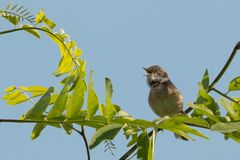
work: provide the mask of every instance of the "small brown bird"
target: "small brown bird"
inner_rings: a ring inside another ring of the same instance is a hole
[[[150,88],[150,91],[148,99],[149,104],[154,112],[159,116],[162,117],[166,116],[170,116],[170,117],[175,115],[182,114],[183,112],[183,98],[180,92],[171,81],[168,76],[166,72],[159,66],[157,65],[153,65],[152,67],[144,68],[145,72],[146,70],[147,82]],[[178,138],[186,139],[176,134],[174,135]]]

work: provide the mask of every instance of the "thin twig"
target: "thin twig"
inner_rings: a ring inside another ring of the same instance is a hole
[[[212,88],[212,91],[214,91],[227,99],[238,104],[239,104],[239,102],[228,96],[215,88]]]
[[[106,152],[108,150],[110,150],[111,155],[114,156],[114,154],[112,150],[112,146],[109,139],[106,139],[104,143],[106,143],[105,148],[107,148],[103,151]],[[110,145],[111,145],[111,146],[110,147]]]
[[[2,35],[14,32],[28,30],[38,30],[46,33],[49,34],[58,40],[64,47],[67,51],[69,55],[70,55],[72,59],[79,74],[81,73],[78,66],[80,66],[77,64],[79,63],[75,61],[75,56],[74,58],[70,50],[66,45],[60,38],[50,31],[47,30],[42,28],[34,27],[25,27],[23,28],[17,28],[9,30],[3,31],[0,32],[0,35]]]
[[[137,144],[135,144],[132,148],[127,151],[119,160],[126,160],[137,148]],[[148,133],[148,137],[151,137],[153,133],[153,130]],[[157,132],[162,131],[162,129],[158,129]]]
[[[0,119],[0,123],[4,123],[2,122],[7,123],[37,123],[46,124],[61,123],[65,124],[78,123],[85,122],[83,123],[88,122],[93,122],[102,123],[104,125],[108,124],[107,123],[102,121],[94,120],[84,121],[86,120],[70,120],[66,121],[54,120],[28,120],[12,119]]]
[[[22,95],[23,93],[33,105],[37,104],[33,101],[35,100],[31,100],[33,99],[29,96],[28,95],[28,94],[22,91]]]
[[[64,124],[71,128],[79,134],[81,135],[84,141],[87,152],[88,160],[90,160],[90,151],[89,151],[87,139],[85,133],[83,126],[80,127],[82,127],[82,131],[80,131],[73,127],[68,124],[75,123],[77,123],[77,121],[56,121],[46,120],[48,121],[44,120],[25,120],[9,119],[0,119],[0,124],[1,122],[14,123],[37,123],[48,124],[59,123]]]
[[[232,52],[227,61],[219,73],[213,81],[209,86],[207,93],[208,93],[215,89],[214,87],[224,74],[230,65],[237,52],[238,49],[239,51],[240,47],[240,42],[238,42],[235,46]],[[193,110],[194,109],[190,107],[188,108],[183,112],[187,114]],[[226,99],[227,97],[225,95]],[[227,99],[231,100],[229,99],[230,97]],[[234,103],[234,100],[233,101]]]
[[[137,152],[136,152],[127,160],[130,160],[137,155]]]
[[[85,146],[87,153],[88,160],[90,160],[90,153],[87,140],[85,133],[84,127],[82,125],[81,127],[82,131],[80,131],[72,126],[68,124],[64,124],[66,125],[75,131],[80,135],[81,135],[84,141]]]
[[[90,160],[90,153],[88,145],[88,143],[85,132],[84,127],[85,126],[81,126],[82,132],[81,131],[82,134],[81,135],[84,141],[85,145],[85,146],[87,153],[88,160]]]
[[[216,84],[221,78],[224,74],[225,72],[228,68],[237,52],[238,49],[239,51],[240,47],[240,42],[238,42],[234,48],[230,56],[222,69],[217,76],[209,86],[209,91],[211,91],[214,87]]]
[[[34,21],[31,19],[24,16],[10,11],[4,10],[3,9],[3,13],[5,13],[19,17],[26,20],[32,24],[33,25],[34,25]],[[32,17],[33,19],[33,14]]]

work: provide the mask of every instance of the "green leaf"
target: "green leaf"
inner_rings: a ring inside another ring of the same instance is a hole
[[[142,134],[139,137],[137,143],[137,158],[143,160],[148,160],[149,148],[149,140],[148,135],[146,130],[144,130]]]
[[[231,81],[228,86],[228,92],[233,91],[235,91],[240,90],[240,76],[237,77],[232,80]]]
[[[59,64],[58,67],[58,68],[54,73],[55,76],[59,76],[69,72],[73,69],[74,65],[73,60],[70,54],[66,53],[67,54],[63,55],[62,59],[61,59]]]
[[[209,76],[208,71],[206,68],[202,81],[203,87],[205,90],[206,91],[208,91],[209,85]]]
[[[54,91],[54,88],[52,87],[51,86],[48,90],[39,100],[34,106],[34,107],[29,110],[26,114],[24,118],[25,119],[40,119],[43,113],[46,109],[48,106],[51,99],[51,93],[55,92]]]
[[[59,95],[60,94],[52,94],[51,97],[49,104],[50,105],[54,104],[56,101]]]
[[[26,92],[44,92],[44,93],[49,89],[47,87],[39,86],[30,86],[28,87],[22,86],[18,88]]]
[[[129,141],[129,144],[128,142],[127,147],[129,147],[133,145],[137,142],[138,138],[137,134],[133,134],[132,137],[131,141]]]
[[[220,110],[218,105],[214,99],[215,98],[212,98],[204,88],[202,83],[199,83],[199,88],[198,97],[195,103],[196,105],[206,107],[210,109],[215,115],[220,115]]]
[[[51,38],[53,42],[55,42],[58,46],[60,50],[61,56],[62,56],[58,66],[58,68],[53,74],[58,77],[69,72],[73,70],[74,64],[73,57],[71,49],[67,50],[67,47],[64,41],[64,38],[58,33],[54,33],[54,35],[50,34],[49,32],[53,33],[52,32],[48,27],[44,26],[42,26],[41,29],[46,31],[45,33]]]
[[[17,4],[13,6],[11,10],[12,12],[15,8],[16,9],[17,6],[19,6]]]
[[[133,119],[132,117],[114,117],[112,120],[112,122],[117,123],[123,123],[121,124],[127,123],[135,125],[137,124],[134,124]]]
[[[228,112],[228,115],[235,120],[240,120],[240,116],[236,109],[235,110],[235,105],[232,104],[236,102],[231,102],[226,99],[221,97],[220,100],[220,102],[223,106]]]
[[[122,124],[111,124],[107,125],[97,130],[93,136],[92,137],[90,143],[90,149],[92,149],[98,145],[103,141],[107,139],[112,140],[118,133],[121,129],[122,128]]]
[[[231,138],[232,139],[238,143],[240,143],[240,133],[238,132],[234,132],[232,133],[226,133],[225,135],[226,137],[224,138],[228,137],[226,138]]]
[[[112,97],[113,89],[111,81],[109,78],[105,78],[105,89],[106,103],[106,107],[104,109],[104,115],[109,119],[107,120],[111,121],[113,116],[116,115],[117,111],[117,110],[116,106],[112,104]]]
[[[75,82],[76,84],[73,90],[72,95],[70,99],[69,104],[67,106],[67,111],[66,115],[68,119],[75,118],[73,117],[77,116],[83,105],[84,101],[84,94],[86,89],[84,80],[80,79],[82,78],[77,78]]]
[[[106,102],[111,104],[112,95],[113,91],[113,87],[110,79],[109,78],[105,78],[105,82],[106,94]]]
[[[81,61],[81,59],[79,58],[80,66],[79,65],[80,75],[82,78],[85,78],[86,77],[86,61]],[[80,61],[81,61],[81,62]]]
[[[125,126],[123,127],[124,135],[126,136],[126,140],[127,139],[131,136],[137,135],[139,133],[137,132],[141,130],[137,127],[130,124],[125,123],[121,123]]]
[[[70,83],[71,81],[71,83],[75,81],[75,79],[74,81],[75,76],[69,75],[66,77],[62,80],[61,80],[60,84],[65,85],[66,83]]]
[[[5,13],[7,12],[2,12],[2,17],[9,21],[11,23],[16,26],[19,22],[20,21],[20,17],[18,16],[13,15],[9,14]]]
[[[195,140],[185,132],[179,129],[171,128],[168,129],[168,130],[174,133],[178,136],[184,137],[185,139],[190,140]]]
[[[74,51],[74,52],[77,57],[80,57],[83,53],[82,49],[76,47]]]
[[[75,122],[78,124],[83,126],[87,126],[98,129],[104,127],[105,125],[106,124],[96,122],[94,121],[95,122],[89,121],[83,121],[81,122]]]
[[[51,20],[47,18],[44,18],[43,20],[45,24],[51,28],[52,29],[57,25]]]
[[[189,133],[203,138],[208,139],[208,137],[204,135],[200,132],[182,123],[176,123],[171,121],[171,119],[167,119],[169,120],[166,120],[158,125],[159,128],[169,130],[174,132],[178,134],[179,134],[177,130],[180,130],[186,133]],[[180,135],[186,137],[188,140],[189,138],[189,137],[182,133],[180,133]]]
[[[240,130],[240,122],[233,122],[225,123],[219,122],[211,126],[211,130],[214,131],[220,132],[223,133],[229,133]]]
[[[92,121],[99,122],[106,124],[108,123],[106,117],[100,115],[95,115],[97,116],[90,117],[92,118],[88,120]]]
[[[69,84],[66,84],[63,88],[59,95],[58,96],[53,106],[49,112],[48,113],[47,118],[50,119],[55,118],[61,116],[63,112],[66,108],[66,104],[68,96]]]
[[[72,130],[73,125],[68,123],[69,124],[62,123],[62,125],[65,131],[68,135],[71,135],[73,128]]]
[[[42,22],[45,18],[46,17],[45,14],[42,9],[41,9],[39,13],[36,15],[35,22],[37,24]]]
[[[3,96],[3,99],[7,101],[6,103],[10,105],[15,105],[26,101],[30,99],[24,94],[20,91],[18,90],[13,90],[12,92],[8,93]]]
[[[88,87],[88,92],[87,107],[87,117],[90,118],[95,114],[98,108],[98,99],[97,95],[94,90],[93,85],[93,81],[92,77],[93,71],[91,71],[90,74],[89,82]]]
[[[199,106],[192,103],[188,103],[187,105],[197,111],[199,114],[208,116],[210,119],[216,122],[219,122],[219,120],[217,116],[215,116],[213,112],[208,108],[203,106]]]
[[[153,122],[141,119],[136,119],[132,121],[131,124],[136,125],[142,128],[151,128],[155,126],[155,123]]]
[[[42,95],[46,92],[32,92],[31,98],[37,97]]]
[[[188,133],[201,137],[206,139],[210,139],[209,138],[197,130],[190,127],[184,124],[175,124],[177,125],[173,128],[181,130]]]
[[[178,115],[180,116],[172,117],[168,120],[170,121],[177,122],[188,124],[191,124],[202,127],[209,128],[210,126],[207,121],[202,118],[196,117],[190,117],[187,115]]]
[[[7,5],[6,10],[9,10],[12,4],[12,2],[9,2]]]
[[[16,88],[16,86],[11,86],[7,88],[3,91],[6,93],[14,91]]]
[[[32,141],[33,140],[40,136],[40,135],[43,130],[47,125],[46,124],[38,123],[36,124],[35,125],[32,132],[31,137]]]
[[[22,103],[28,101],[26,100],[30,100],[29,99],[26,95],[22,94],[18,96],[13,99],[8,100],[7,103],[9,105],[14,105]]]
[[[22,28],[27,32],[31,34],[40,39],[40,35],[38,31],[38,30],[31,28],[34,27],[28,24],[24,24],[26,25],[22,25],[21,28]]]
[[[149,139],[149,143],[148,156],[148,160],[154,160],[154,155],[155,143],[156,131],[157,130],[153,129],[153,133],[151,137]]]
[[[6,100],[10,100],[14,99],[22,94],[22,92],[18,90],[16,90],[3,96],[3,99]]]
[[[19,12],[22,8],[23,10],[24,6],[19,7],[16,11],[17,12]]]
[[[185,138],[189,140],[193,140],[193,138],[186,133],[186,132],[181,129],[175,127],[179,124],[177,123],[175,123],[168,120],[167,120],[163,122],[158,125],[158,128],[163,129],[165,129],[175,133],[176,134]]]
[[[113,120],[112,119],[117,113],[120,109],[120,107],[114,104],[111,104],[107,105],[104,109],[104,114],[107,118],[109,122]]]

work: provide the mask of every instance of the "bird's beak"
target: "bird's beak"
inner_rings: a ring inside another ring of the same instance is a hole
[[[147,72],[143,75],[145,76],[148,76],[149,74],[149,73],[148,69],[143,67],[143,69]]]

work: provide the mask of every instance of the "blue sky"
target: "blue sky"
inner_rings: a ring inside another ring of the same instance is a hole
[[[234,46],[240,39],[240,32],[239,9],[240,1],[236,0],[227,1],[207,0],[198,1],[186,0],[177,1],[169,0],[94,0],[42,1],[33,0],[29,1],[12,1],[23,5],[35,14],[42,8],[49,17],[56,22],[58,30],[62,27],[72,38],[78,42],[78,46],[82,48],[84,52],[83,58],[87,61],[87,71],[94,70],[94,84],[98,94],[103,101],[104,97],[104,77],[111,77],[114,87],[114,94],[113,101],[134,117],[150,120],[157,118],[148,106],[147,99],[149,90],[147,86],[142,67],[147,67],[154,64],[159,64],[167,71],[171,79],[182,93],[184,97],[184,102],[193,102],[197,94],[197,82],[200,81],[205,69],[208,68],[211,80],[216,76],[230,54]],[[59,80],[51,74],[56,69],[60,57],[57,46],[44,36],[39,40],[23,32],[14,34],[5,35],[0,37],[0,48],[1,52],[0,65],[0,90],[12,85],[41,85],[48,86],[55,85]],[[66,135],[63,130],[48,127],[37,140],[31,141],[30,136],[33,124],[0,124],[1,159],[7,160],[24,159],[29,160],[56,159],[61,160],[66,159],[85,159],[85,151],[82,139],[75,133],[71,136]],[[166,131],[157,136],[155,160],[167,159],[204,160],[217,159],[237,159],[240,145],[231,140],[225,141],[221,134],[200,130],[208,136],[211,140],[196,138],[196,141],[187,142],[176,140],[172,134]],[[110,160],[119,158],[127,149],[125,138],[121,133],[114,141],[117,146],[114,157],[109,153],[104,153],[103,144],[91,151],[92,160],[99,159]],[[0,118],[17,118],[26,110],[31,107],[30,103],[14,107],[8,106],[1,99],[0,104]],[[233,78],[239,75],[239,55],[237,55],[231,67],[218,85],[219,90],[226,91],[227,83]],[[0,31],[12,28],[5,20],[0,19]],[[89,140],[94,130],[87,128],[87,135]],[[0,1],[0,8],[4,7],[8,1]]]

